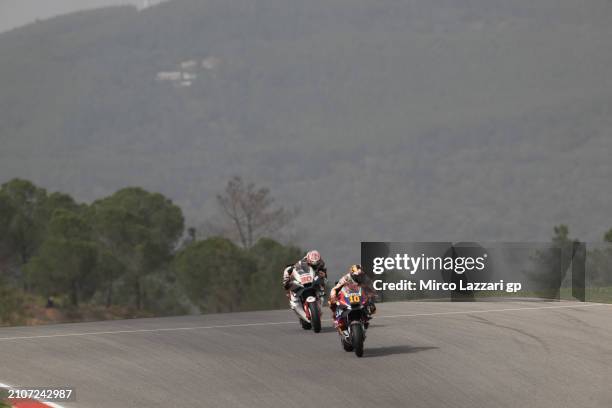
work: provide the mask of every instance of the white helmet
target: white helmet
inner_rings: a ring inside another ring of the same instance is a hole
[[[320,262],[321,258],[321,257],[320,253],[316,250],[310,250],[306,255],[306,259],[309,265],[316,265]]]

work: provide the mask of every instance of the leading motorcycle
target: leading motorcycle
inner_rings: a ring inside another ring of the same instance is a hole
[[[370,304],[370,298],[363,288],[356,284],[346,284],[341,290],[337,297],[336,318],[336,324],[337,328],[343,348],[347,352],[354,351],[358,357],[362,357],[364,352],[364,343],[366,336],[366,332],[369,325],[370,315],[368,308]]]

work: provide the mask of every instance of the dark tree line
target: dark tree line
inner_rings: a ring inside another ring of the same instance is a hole
[[[76,309],[85,305],[103,307],[123,306],[156,314],[170,314],[194,311],[210,312],[280,307],[285,300],[278,281],[283,265],[292,262],[302,254],[298,248],[285,246],[265,237],[265,233],[279,229],[289,221],[289,213],[281,207],[272,209],[273,200],[268,190],[234,178],[229,183],[225,194],[236,194],[225,202],[220,195],[219,203],[240,206],[241,219],[228,218],[227,237],[217,236],[198,241],[195,228],[186,229],[182,210],[165,196],[136,187],[126,188],[90,204],[80,204],[67,194],[50,193],[27,180],[15,179],[3,184],[0,188],[0,322],[16,322],[28,302],[43,302],[50,298],[60,307]],[[238,236],[237,245],[229,237]]]
[[[612,229],[605,232],[601,243],[586,243],[571,237],[568,225],[561,224],[553,228],[553,234],[548,248],[536,251],[531,260],[533,264],[532,269],[527,272],[527,276],[540,295],[553,298],[559,297],[563,289],[572,290],[571,294],[584,300],[590,300],[606,302],[612,302]]]
[[[162,315],[192,312],[224,312],[285,307],[286,299],[279,283],[282,268],[302,256],[300,248],[283,245],[265,236],[287,225],[295,213],[276,205],[268,190],[234,177],[217,199],[226,224],[220,224],[218,235],[199,240],[196,228],[186,228],[182,210],[165,196],[136,187],[124,188],[109,196],[88,204],[78,203],[69,195],[56,192],[51,193],[27,180],[15,179],[0,185],[0,323],[20,323],[32,303],[44,304],[50,297],[59,308],[74,310],[85,307],[111,308],[123,307],[156,315]],[[570,238],[567,226],[555,226],[552,242],[554,248],[567,248],[559,258],[557,251],[539,252],[534,260],[539,267],[533,272],[549,283],[548,275],[568,268],[576,241]],[[612,260],[612,229],[606,233],[601,247],[589,250],[586,262],[590,285],[604,288],[612,286],[612,275],[609,270]]]

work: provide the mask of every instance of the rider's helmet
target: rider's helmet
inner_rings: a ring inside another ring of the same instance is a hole
[[[349,272],[351,277],[355,282],[360,283],[362,282],[365,276],[365,274],[360,264],[355,264],[350,267]]]
[[[310,266],[314,266],[318,265],[321,260],[321,256],[319,252],[316,250],[310,250],[306,255],[306,259],[308,263]]]

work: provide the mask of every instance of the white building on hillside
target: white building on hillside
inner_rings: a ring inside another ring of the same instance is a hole
[[[178,71],[172,71],[168,72],[158,72],[155,78],[159,81],[177,81],[182,79],[182,73]]]

